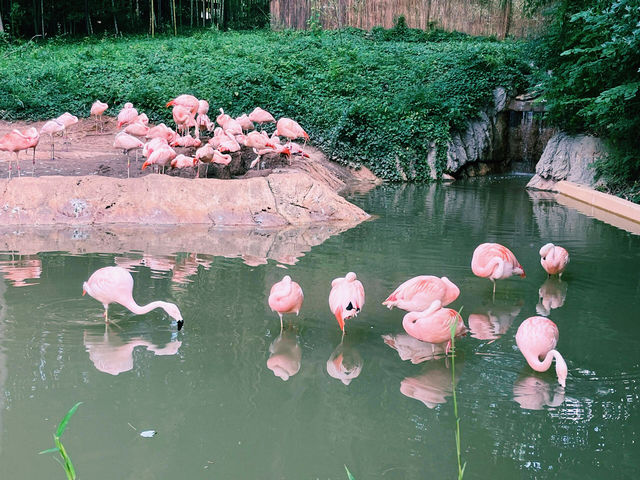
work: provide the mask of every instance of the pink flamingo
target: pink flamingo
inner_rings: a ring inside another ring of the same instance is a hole
[[[443,308],[440,300],[435,300],[428,309],[421,312],[411,312],[406,314],[403,319],[403,327],[408,334],[419,340],[434,344],[438,344],[451,341],[451,326],[455,325],[454,337],[466,335],[467,329],[459,313],[453,309]],[[448,352],[449,344],[446,348]]]
[[[29,138],[24,135],[18,130],[14,130],[6,134],[0,138],[0,150],[14,153],[16,156],[16,162],[19,177],[21,173],[19,163],[19,152],[22,150],[26,150],[31,147],[31,142]],[[9,177],[11,177],[12,171],[12,164],[10,159],[9,161]]]
[[[177,321],[178,331],[182,328],[184,321],[179,309],[175,304],[162,301],[155,301],[143,306],[139,306],[132,297],[134,281],[130,273],[125,268],[114,266],[97,269],[84,284],[83,282],[83,295],[87,293],[92,297],[103,304],[105,310],[104,315],[106,323],[109,323],[108,316],[108,308],[110,303],[117,303],[123,306],[135,314],[144,314],[157,308],[162,308],[170,316]]]
[[[278,120],[275,135],[287,137],[291,141],[297,138],[304,138],[306,142],[309,140],[309,136],[299,124],[293,120],[289,118],[283,117]]]
[[[493,293],[495,296],[495,280],[508,278],[513,275],[519,275],[524,278],[525,274],[523,269],[512,252],[503,245],[495,243],[483,243],[476,248],[473,254],[471,265],[472,270],[475,275],[484,278],[489,278],[493,284]]]
[[[184,154],[178,154],[171,162],[171,167],[174,168],[183,169],[181,168],[195,167],[196,163],[197,163],[197,159],[183,155]]]
[[[201,163],[206,164],[210,163],[213,159],[214,154],[215,150],[211,145],[207,144],[196,150],[195,159]],[[198,164],[198,168],[196,173],[196,177],[200,177],[200,164]]]
[[[189,121],[192,117],[191,111],[186,107],[179,105],[173,107],[172,113],[173,119],[176,124],[176,133],[180,134],[180,133],[184,134],[188,127],[187,126]]]
[[[170,147],[166,146],[153,151],[149,156],[147,160],[142,164],[142,170],[146,169],[150,165],[158,165],[162,167],[163,174],[166,166],[168,164],[177,156],[176,152]]]
[[[552,243],[548,243],[541,248],[539,253],[541,257],[541,264],[544,269],[549,275],[559,274],[560,278],[570,260],[567,250],[560,246],[556,246]]]
[[[150,128],[139,120],[137,120],[134,122],[129,124],[125,127],[124,132],[128,134],[142,137],[146,137],[149,132]]]
[[[333,280],[331,284],[332,286],[329,297],[329,305],[331,311],[335,316],[344,336],[345,330],[345,320],[351,317],[355,317],[361,310],[365,302],[365,294],[363,286],[354,272],[350,272],[344,277],[340,277]]]
[[[199,100],[198,102],[198,106],[197,113],[200,115],[207,115],[209,110],[209,103],[205,100]]]
[[[194,138],[189,134],[177,137],[170,145],[174,147],[177,146],[189,148],[192,147],[198,148],[202,145],[202,141],[198,138]]]
[[[276,123],[275,118],[268,112],[260,107],[256,107],[248,116],[248,119],[252,122],[258,123],[262,129],[262,123]]]
[[[64,131],[65,127],[61,123],[54,119],[46,122],[40,129],[40,134],[47,134],[50,136],[51,144],[51,160],[54,160],[54,144],[53,135]]]
[[[133,109],[133,104],[128,102],[118,114],[117,119],[117,128],[120,129],[124,125],[132,123],[136,121],[138,117],[138,112],[134,107]]]
[[[429,307],[436,300],[440,300],[443,305],[447,305],[454,301],[460,294],[459,288],[446,277],[439,278],[434,276],[427,275],[423,275],[412,278],[401,284],[382,304],[391,309],[395,306],[399,308],[410,312],[423,311]]]
[[[200,106],[199,100],[193,95],[183,94],[170,101],[166,105],[167,107],[179,105],[188,108],[192,115],[196,115]]]
[[[144,144],[138,139],[124,132],[121,132],[115,137],[113,147],[116,148],[122,148],[127,158],[128,179],[130,176],[130,164],[129,151],[135,149],[136,151],[136,162],[138,157],[138,149],[143,148]]]
[[[149,129],[148,134],[147,132],[146,137],[151,139],[156,138],[164,138],[167,142],[171,142],[175,140],[178,136],[175,131],[166,126],[164,123],[161,123]]]
[[[566,383],[566,379],[568,372],[567,366],[562,356],[555,348],[559,337],[559,331],[555,323],[547,318],[539,316],[534,316],[526,319],[520,326],[516,334],[516,342],[530,367],[536,371],[543,372],[549,369],[554,358],[556,362],[556,370],[559,384],[564,387]]]
[[[219,109],[220,113],[221,114],[216,117],[216,123],[218,123],[218,125],[224,129],[226,124],[232,118],[227,114],[225,114],[223,109],[221,108]]]
[[[284,381],[286,381],[291,377],[300,371],[302,353],[295,332],[289,331],[281,331],[280,335],[273,341],[269,347],[270,356],[267,362],[267,366],[273,373]]]
[[[68,138],[67,134],[67,130],[73,125],[78,123],[79,119],[73,115],[68,112],[64,112],[64,113],[55,119],[64,126],[63,133],[63,139]],[[68,142],[63,140],[63,143],[70,143],[70,141]]]
[[[224,154],[217,150],[214,150],[212,161],[214,163],[216,163],[225,166],[229,164],[230,163],[232,159],[231,155],[227,154]]]
[[[290,276],[286,275],[281,281],[274,284],[271,289],[268,299],[268,303],[272,311],[276,311],[279,315],[282,329],[283,325],[282,315],[288,313],[294,313],[298,315],[303,302],[304,297],[303,292],[299,284],[293,281]]]
[[[38,146],[40,136],[37,129],[33,127],[30,127],[22,131],[22,135],[28,139],[29,148],[33,148],[32,167],[32,175],[34,175],[35,169],[35,155],[37,144]]]
[[[241,125],[242,129],[242,130],[247,132],[254,129],[255,128],[253,123],[246,114],[244,114],[236,118],[236,121]]]
[[[91,116],[95,116],[96,126],[96,134],[98,130],[98,123],[100,123],[101,131],[103,127],[102,118],[103,113],[108,109],[108,104],[97,100],[92,105],[90,112]]]

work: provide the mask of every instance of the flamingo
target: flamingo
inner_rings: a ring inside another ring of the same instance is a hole
[[[188,108],[191,114],[195,116],[200,106],[199,100],[195,96],[186,94],[183,94],[170,101],[166,105],[167,107],[179,105]]]
[[[191,111],[186,107],[179,105],[173,107],[172,113],[173,119],[176,124],[176,133],[180,133],[184,134],[185,130],[188,129],[188,125],[189,121],[192,117]]]
[[[134,122],[129,124],[125,127],[124,132],[128,134],[142,137],[146,137],[149,132],[150,128],[139,120],[137,120]]]
[[[429,307],[436,300],[440,300],[443,305],[447,305],[454,301],[460,294],[459,288],[446,277],[439,278],[434,276],[427,275],[423,275],[412,278],[401,284],[382,304],[391,309],[395,306],[399,308],[410,312],[423,311]]]
[[[148,134],[147,132],[146,137],[151,139],[156,138],[164,138],[168,142],[173,142],[178,136],[175,131],[166,126],[164,123],[161,123],[149,129]]]
[[[473,254],[471,265],[472,270],[475,275],[484,278],[489,278],[493,284],[493,294],[495,297],[495,280],[508,278],[513,275],[520,275],[523,279],[526,275],[523,269],[512,252],[503,245],[495,243],[483,243],[476,248]]]
[[[229,135],[233,135],[234,136],[243,134],[243,128],[241,124],[236,120],[232,118],[228,119],[223,127],[224,131]]]
[[[241,126],[243,131],[249,132],[247,131],[251,130],[254,130],[255,127],[253,123],[246,114],[243,114],[235,119]]]
[[[32,167],[32,175],[34,175],[35,169],[35,153],[37,145],[38,145],[40,136],[37,129],[34,127],[30,127],[21,132],[23,136],[25,136],[28,140],[29,148],[33,148]]]
[[[117,119],[117,128],[120,129],[124,125],[126,125],[135,122],[139,116],[137,110],[133,108],[133,104],[128,102],[118,114]]]
[[[136,152],[136,162],[138,155],[138,149],[143,148],[144,144],[138,139],[124,132],[121,132],[115,137],[113,147],[116,148],[122,148],[127,158],[128,179],[130,176],[130,164],[129,151],[135,148]]]
[[[66,136],[67,129],[73,125],[78,123],[78,117],[73,115],[68,112],[64,112],[64,113],[55,119],[64,126],[63,133],[63,138],[67,137]],[[63,141],[63,143],[71,143],[69,142]]]
[[[309,140],[309,136],[299,124],[293,120],[289,118],[284,117],[279,119],[277,123],[277,127],[274,133],[279,136],[283,136],[287,138],[291,141],[297,138],[304,138],[305,142]]]
[[[214,154],[215,150],[211,145],[207,144],[196,150],[195,159],[201,163],[206,164],[210,163],[213,159]],[[200,177],[200,166],[198,163],[198,168],[196,173],[196,177]]]
[[[552,243],[548,243],[541,248],[539,253],[541,257],[541,264],[544,269],[549,275],[553,275],[558,274],[560,278],[570,260],[567,250],[560,246],[556,246]]]
[[[290,276],[285,275],[281,281],[276,283],[272,286],[268,300],[268,304],[272,311],[276,311],[280,317],[281,329],[282,331],[283,324],[282,315],[288,313],[294,313],[298,315],[303,302],[304,297],[303,292],[299,284],[293,281]]]
[[[148,117],[144,112],[137,117],[136,121],[145,125],[148,125],[149,121]]]
[[[55,119],[48,121],[42,126],[40,130],[40,134],[47,134],[50,136],[51,144],[51,160],[54,160],[54,144],[53,135],[64,131],[65,127],[59,122]]]
[[[329,305],[331,311],[335,316],[344,336],[345,330],[345,321],[347,318],[354,317],[360,312],[365,302],[365,294],[363,286],[354,272],[350,272],[344,277],[340,277],[333,280],[331,284],[332,286],[329,297]]]
[[[302,354],[300,346],[297,341],[296,333],[286,330],[280,332],[280,335],[273,341],[269,347],[270,356],[267,362],[267,367],[277,376],[286,381],[291,377],[299,372],[301,364],[301,358]]]
[[[198,106],[197,113],[200,115],[207,115],[209,110],[209,103],[205,100],[199,100],[198,102]]]
[[[231,155],[227,154],[224,154],[217,150],[214,150],[212,162],[218,164],[225,166],[229,164],[230,163],[232,159]]]
[[[95,117],[96,125],[96,134],[98,130],[98,124],[99,122],[102,130],[103,125],[101,120],[103,114],[108,108],[108,104],[100,101],[96,100],[92,105],[90,112],[91,115]]]
[[[166,139],[161,137],[156,137],[147,142],[143,147],[142,155],[147,158],[156,150],[165,147],[169,147],[168,143]]]
[[[262,123],[276,123],[275,118],[268,112],[260,107],[256,107],[248,116],[248,119],[252,122],[258,123],[262,129]]]
[[[520,326],[516,334],[516,343],[531,368],[539,372],[543,372],[549,369],[554,358],[556,362],[556,372],[559,384],[564,387],[566,384],[566,378],[568,373],[568,369],[566,363],[560,353],[555,349],[559,336],[559,332],[558,328],[554,322],[547,318],[539,316],[534,316],[526,319]]]
[[[83,283],[83,296],[87,293],[92,297],[103,304],[105,310],[104,315],[106,323],[109,323],[108,316],[108,308],[110,303],[117,303],[123,306],[135,314],[144,314],[157,308],[162,308],[171,317],[177,321],[178,331],[183,327],[184,321],[179,309],[175,304],[162,301],[155,301],[143,306],[138,305],[135,301],[132,295],[134,282],[132,275],[125,269],[117,266],[110,266],[101,268],[95,271],[86,282]]]
[[[197,159],[183,155],[184,154],[178,154],[171,162],[171,167],[180,169],[184,168],[193,167],[197,164]]]
[[[221,114],[216,117],[216,123],[218,123],[218,125],[224,129],[226,124],[232,118],[227,114],[225,114],[223,109],[221,108],[219,109],[220,113]]]
[[[451,333],[452,325],[455,325],[454,337],[466,335],[467,329],[459,313],[453,309],[443,308],[440,300],[435,300],[428,309],[421,312],[411,312],[406,314],[403,319],[403,327],[408,334],[419,340],[434,344],[438,344],[451,341]],[[447,344],[447,351],[451,345]]]
[[[174,147],[176,146],[187,147],[193,147],[197,148],[201,146],[203,142],[199,138],[195,138],[188,134],[186,135],[177,137],[170,145]]]
[[[165,166],[171,162],[177,155],[175,151],[170,147],[163,147],[153,151],[149,156],[147,160],[142,164],[142,171],[150,165],[157,165],[162,166],[163,172],[164,173]]]
[[[13,152],[16,156],[16,161],[18,173],[20,177],[19,154],[21,150],[26,150],[31,147],[31,140],[18,130],[14,130],[6,134],[0,138],[0,150],[9,152]],[[12,169],[12,164],[10,159],[9,161],[9,178],[11,177]]]

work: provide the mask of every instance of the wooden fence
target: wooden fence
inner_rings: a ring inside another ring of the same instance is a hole
[[[317,22],[324,28],[338,28],[350,26],[368,30],[376,26],[391,28],[397,16],[404,15],[408,27],[426,30],[434,26],[450,31],[458,31],[476,35],[494,35],[500,38],[510,35],[517,37],[526,37],[533,33],[541,26],[542,20],[540,16],[528,17],[524,14],[524,0],[271,0],[271,27],[275,29],[287,28],[300,29],[308,29],[310,21]]]

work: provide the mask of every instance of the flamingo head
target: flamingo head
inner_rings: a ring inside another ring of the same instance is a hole
[[[183,318],[179,309],[175,304],[171,303],[163,303],[162,307],[168,315],[172,317],[176,322],[177,320],[178,330],[181,330],[184,324]]]
[[[175,102],[173,100],[169,101],[166,105],[166,107],[170,107],[175,105]]]
[[[541,248],[539,252],[540,256],[544,259],[550,251],[554,248],[554,244],[552,243],[547,243]]]
[[[147,161],[145,161],[142,166],[142,170],[144,170],[150,165],[152,165]]]

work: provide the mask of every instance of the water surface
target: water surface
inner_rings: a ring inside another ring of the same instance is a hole
[[[379,303],[400,283],[417,274],[447,275],[462,291],[452,307],[460,309],[472,333],[457,343],[456,384],[466,478],[635,478],[637,470],[636,441],[639,427],[640,329],[640,237],[579,213],[550,199],[525,193],[523,177],[493,177],[446,186],[388,185],[350,199],[378,218],[345,231],[242,234],[238,239],[216,231],[191,236],[193,242],[175,242],[167,232],[139,231],[133,243],[97,243],[106,247],[74,248],[63,242],[46,247],[46,235],[30,246],[31,233],[9,232],[17,240],[0,255],[0,414],[0,479],[64,478],[64,473],[49,455],[36,455],[53,444],[51,436],[63,414],[76,402],[83,401],[62,439],[82,479],[236,478],[241,479],[345,479],[345,463],[357,479],[454,478],[457,472],[450,363],[436,348],[413,341],[401,329],[402,311],[389,311]],[[82,294],[82,284],[95,269],[117,263],[130,269],[135,279],[134,296],[141,304],[160,298],[178,303],[187,322],[180,333],[161,310],[138,317],[115,305],[110,312],[117,324],[105,329],[100,303]],[[538,312],[549,316],[560,328],[559,348],[570,367],[566,389],[559,388],[554,372],[532,373],[514,343],[518,324]],[[473,277],[469,266],[474,247],[485,241],[499,241],[513,250],[528,275],[499,282],[494,301],[489,280]],[[331,279],[355,270],[366,289],[366,305],[358,318],[348,322],[344,342],[327,302]],[[303,288],[306,296],[300,317],[287,319],[284,333],[266,301],[271,285],[289,273]],[[567,247],[572,259],[562,281],[548,280],[539,263],[538,249],[548,240]],[[56,233],[81,241],[110,234],[83,231]],[[139,437],[141,430],[158,430],[154,438]],[[247,244],[264,237],[265,246],[245,248]],[[279,248],[293,238],[295,246]]]

